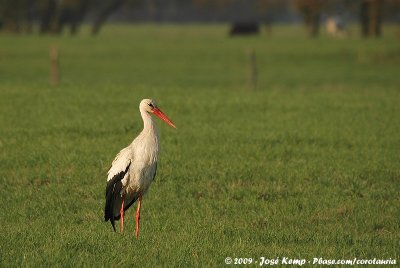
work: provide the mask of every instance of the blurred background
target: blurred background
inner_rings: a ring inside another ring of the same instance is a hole
[[[399,23],[400,19],[400,0],[394,0],[103,0],[99,1],[89,0],[0,0],[0,30],[12,33],[26,33],[59,34],[67,30],[73,35],[77,33],[83,22],[91,25],[91,34],[98,34],[104,24],[109,21],[130,23],[141,22],[155,22],[159,23],[172,22],[176,23],[193,22],[224,22],[232,23],[231,34],[250,33],[258,32],[261,25],[265,25],[269,32],[275,23],[295,23],[304,22],[307,34],[312,37],[318,36],[321,26],[325,25],[331,35],[342,36],[347,35],[346,28],[347,23],[359,23],[362,36],[380,36],[382,32],[382,22]]]

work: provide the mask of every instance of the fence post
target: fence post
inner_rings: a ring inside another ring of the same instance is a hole
[[[255,90],[257,87],[257,67],[256,56],[254,50],[255,49],[250,48],[252,49],[247,49],[247,56],[249,64],[248,84],[249,89],[251,90]]]
[[[57,47],[56,46],[52,46],[51,45],[49,54],[50,56],[50,63],[51,67],[50,78],[50,83],[52,86],[56,86],[59,84],[60,80],[59,61],[59,52]]]

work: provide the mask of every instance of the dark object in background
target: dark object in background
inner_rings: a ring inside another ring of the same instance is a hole
[[[241,35],[252,35],[259,34],[260,30],[260,28],[259,23],[255,22],[234,22],[233,24],[232,22],[231,28],[229,34],[230,36]]]
[[[113,1],[108,1],[105,6],[101,8],[100,12],[94,20],[91,32],[92,32],[92,35],[96,35],[100,30],[100,29],[104,24],[109,17],[110,16],[117,10],[125,4],[126,0],[111,0]]]
[[[294,5],[295,7],[302,16],[305,24],[307,33],[309,37],[314,38],[318,36],[319,35],[320,25],[320,16],[323,8],[327,1],[323,0],[294,0]]]
[[[89,6],[89,0],[65,0],[61,1],[57,0],[49,0],[44,2],[38,6],[41,18],[40,21],[40,33],[45,34],[45,33],[54,34],[61,34],[65,25],[69,26],[71,35],[75,35],[77,32],[88,10]]]
[[[382,20],[383,0],[363,0],[361,3],[360,12],[361,17],[362,35],[364,37],[377,37],[381,36],[382,29]]]

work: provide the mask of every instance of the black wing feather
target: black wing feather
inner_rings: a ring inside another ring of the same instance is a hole
[[[111,220],[110,221],[113,227],[114,231],[116,231],[114,221],[120,219],[114,216],[114,207],[117,203],[117,199],[120,198],[120,192],[122,188],[122,182],[121,182],[125,175],[128,171],[131,163],[129,163],[125,170],[117,174],[109,181],[108,181],[106,189],[106,202],[105,206],[104,215],[105,221]]]

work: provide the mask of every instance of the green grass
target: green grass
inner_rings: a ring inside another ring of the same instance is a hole
[[[315,40],[306,39],[300,27],[275,27],[271,37],[228,38],[226,25],[159,26],[155,25],[106,26],[99,37],[90,37],[86,28],[77,38],[0,35],[0,197],[1,205],[0,266],[190,266],[224,266],[225,257],[287,257],[339,259],[368,258],[390,258],[400,260],[400,48],[395,28],[387,26],[383,39],[365,41],[354,34],[350,39],[336,40],[323,36]],[[177,131],[158,120],[162,147],[157,177],[143,201],[141,234],[139,240],[134,237],[134,212],[128,210],[126,234],[113,233],[110,223],[103,222],[104,193],[107,169],[117,152],[137,135],[142,126],[138,110],[140,99],[153,97],[177,126]],[[48,51],[52,43],[60,48],[62,81],[58,87],[50,87]],[[247,89],[248,62],[246,56],[247,48],[253,48],[257,56],[259,82],[256,92]]]

